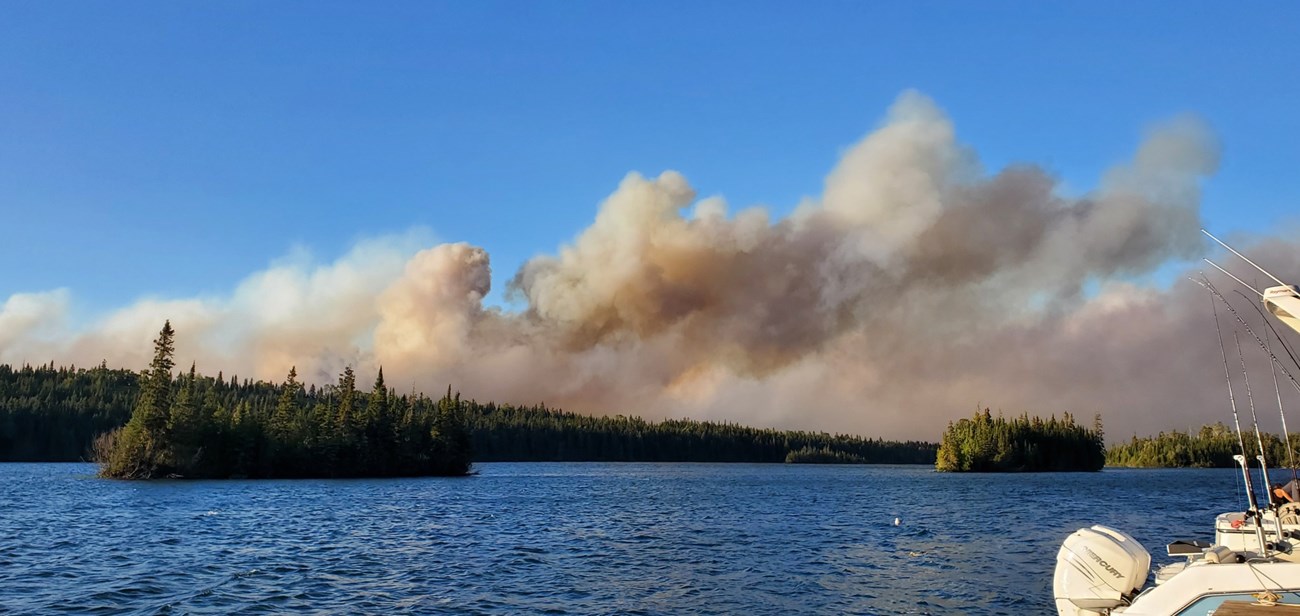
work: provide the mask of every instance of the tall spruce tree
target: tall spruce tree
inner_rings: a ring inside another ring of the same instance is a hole
[[[154,343],[154,357],[149,370],[143,377],[141,393],[128,423],[115,437],[107,463],[101,468],[101,474],[106,477],[133,479],[145,479],[161,476],[170,472],[172,450],[169,440],[168,427],[170,416],[174,346],[174,332],[168,319]]]
[[[271,435],[275,438],[288,440],[292,435],[294,422],[298,413],[297,398],[301,385],[297,380],[296,366],[291,368],[282,386],[278,402],[271,419],[270,428]]]

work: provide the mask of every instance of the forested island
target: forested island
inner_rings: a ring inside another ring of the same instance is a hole
[[[348,368],[325,396],[308,397],[293,368],[279,388],[233,395],[223,405],[216,393],[217,379],[199,378],[194,366],[178,379],[173,378],[174,333],[168,321],[154,342],[155,354],[149,370],[140,376],[139,393],[127,425],[96,437],[93,456],[101,465],[101,476],[125,479],[149,479],[162,477],[211,478],[446,476],[466,475],[470,469],[470,445],[459,398],[448,394],[437,402],[419,394],[398,396],[385,385],[381,368],[369,394],[358,391],[352,370]]]
[[[206,376],[194,370],[173,377],[163,393],[163,377],[154,381],[159,393],[148,394],[157,365],[142,373],[100,365],[93,368],[57,367],[53,363],[37,367],[0,365],[0,461],[80,461],[112,449],[107,436],[95,448],[96,437],[125,426],[146,395],[152,396],[141,422],[176,446],[155,472],[187,476],[357,476],[362,468],[387,474],[410,474],[402,470],[433,463],[421,456],[442,446],[424,436],[442,421],[441,439],[463,428],[471,461],[601,461],[810,462],[803,452],[833,452],[824,462],[932,464],[937,445],[918,441],[898,442],[818,432],[759,429],[732,424],[683,420],[648,421],[634,416],[594,417],[536,405],[517,406],[464,399],[449,390],[439,399],[416,393],[400,395],[384,384],[380,374],[369,391],[358,390],[354,373],[347,369],[337,383],[321,386],[299,384],[296,373],[279,384],[222,375]],[[368,451],[394,451],[393,456],[359,453],[358,442]],[[184,459],[191,465],[184,473],[177,464]]]
[[[797,450],[791,451],[786,455],[785,462],[795,464],[864,464],[868,461],[861,456],[827,447],[816,447],[806,446]]]
[[[1241,452],[1237,434],[1234,430],[1221,423],[1205,426],[1195,433],[1176,431],[1145,437],[1134,436],[1128,441],[1113,445],[1107,450],[1106,465],[1118,467],[1165,468],[1195,467],[1200,468],[1221,468],[1237,466],[1232,456]],[[1286,444],[1276,435],[1264,433],[1262,437],[1266,458],[1272,467],[1282,467],[1290,464]],[[1252,430],[1243,436],[1248,453],[1247,457],[1253,465],[1258,449],[1258,443]],[[1293,450],[1300,446],[1300,436],[1291,435]]]
[[[1095,418],[1094,427],[1090,429],[1077,424],[1071,414],[1065,412],[1060,420],[1053,416],[1046,420],[1024,414],[1011,420],[992,416],[987,408],[971,417],[948,425],[938,449],[935,466],[938,471],[953,472],[1099,471],[1106,462],[1103,432],[1099,415]]]

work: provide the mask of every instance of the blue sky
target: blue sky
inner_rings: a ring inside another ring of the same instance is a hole
[[[1206,186],[1206,224],[1215,231],[1271,231],[1295,217],[1300,196],[1296,146],[1300,141],[1300,49],[1297,4],[947,2],[619,2],[207,3],[19,2],[4,5],[0,33],[0,300],[13,293],[68,287],[83,311],[107,310],[148,294],[169,297],[217,294],[300,245],[328,261],[362,238],[426,227],[440,240],[472,242],[492,253],[496,292],[527,257],[553,251],[590,223],[598,203],[628,171],[681,170],[703,195],[723,194],[734,208],[762,203],[783,214],[805,196],[816,195],[840,151],[872,128],[899,92],[913,87],[934,98],[954,118],[960,139],[976,148],[990,170],[1015,162],[1039,163],[1076,189],[1092,187],[1103,170],[1127,157],[1149,125],[1185,111],[1204,117],[1223,140],[1223,165]]]

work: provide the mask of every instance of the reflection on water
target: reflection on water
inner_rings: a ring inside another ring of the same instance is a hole
[[[90,464],[0,464],[0,612],[58,613],[263,612],[654,614],[733,614],[846,613],[871,614],[1051,614],[1051,575],[1058,543],[1076,528],[1102,522],[1128,531],[1151,550],[1157,563],[1166,562],[1162,545],[1173,538],[1211,538],[1212,514],[1238,505],[1240,477],[1229,470],[1109,471],[1093,474],[947,475],[916,467],[684,464],[498,463],[477,465],[479,476],[457,479],[328,480],[128,483],[95,479]]]

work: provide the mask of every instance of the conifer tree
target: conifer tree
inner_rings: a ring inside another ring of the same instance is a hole
[[[147,378],[145,379],[140,402],[137,406],[137,412],[141,414],[141,423],[149,435],[162,436],[165,432],[169,416],[172,381],[172,370],[174,366],[174,332],[168,319],[154,343],[155,354]]]
[[[130,420],[117,436],[108,461],[101,470],[101,474],[107,477],[136,479],[157,477],[169,472],[171,452],[168,432],[174,348],[174,332],[168,320],[154,342],[155,355],[149,370],[143,378],[142,390]]]
[[[188,374],[180,379],[178,390],[169,411],[167,433],[172,445],[173,465],[182,467],[191,465],[202,449],[203,429],[196,386],[197,382],[196,367],[193,363]]]
[[[280,396],[270,424],[271,434],[278,439],[289,439],[292,434],[294,421],[297,415],[297,397],[300,385],[297,381],[296,366],[291,368],[281,388]]]
[[[380,367],[366,405],[362,425],[363,440],[360,445],[366,453],[362,463],[367,468],[378,474],[386,474],[386,450],[385,443],[392,444],[392,430],[387,426],[388,404],[388,393],[384,380],[382,367]]]
[[[350,438],[350,433],[355,421],[355,376],[351,367],[347,366],[340,377],[338,386],[339,394],[339,403],[337,411],[337,424],[343,437]]]

